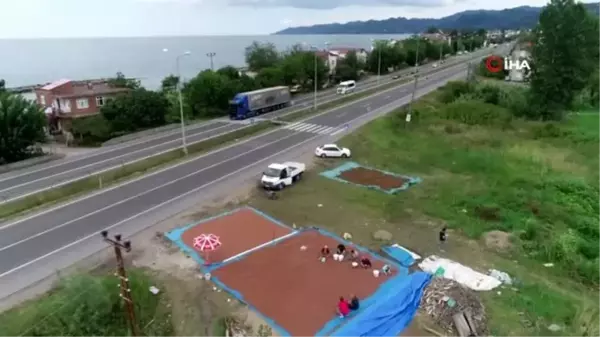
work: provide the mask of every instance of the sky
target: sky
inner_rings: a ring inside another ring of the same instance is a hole
[[[438,18],[471,9],[505,9],[524,5],[543,6],[547,0],[506,0],[500,1],[478,0],[94,0],[0,0],[0,38],[100,37],[210,35],[258,35],[269,34],[288,27],[361,20],[384,19],[391,17]]]

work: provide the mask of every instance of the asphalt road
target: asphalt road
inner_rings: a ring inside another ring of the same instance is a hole
[[[151,210],[157,209],[169,203],[174,199],[200,190],[228,176],[241,172],[248,166],[309,141],[320,136],[312,132],[292,129],[288,126],[224,148],[122,184],[87,196],[7,224],[0,225],[0,279],[40,259],[57,253],[64,247],[94,234],[107,227],[125,223]],[[302,122],[311,125],[323,125],[339,129],[365,115],[370,111],[397,105],[399,100],[409,97],[412,90],[412,84],[406,84],[348,104],[311,118]],[[448,80],[464,73],[467,67],[463,64],[430,75],[419,81],[419,88],[443,85]]]
[[[178,130],[138,140],[100,150],[86,156],[68,160],[56,162],[0,176],[0,205],[21,198],[71,182],[102,171],[110,169],[180,147],[181,138]],[[187,142],[192,143],[201,141],[245,127],[246,125],[230,122],[226,120],[216,120],[208,123],[192,126],[187,129]],[[294,106],[265,115],[266,118],[273,118],[304,109],[313,104],[314,97],[310,94],[294,98]],[[404,77],[415,69],[411,68],[393,74],[382,76],[378,82],[376,78],[371,78],[358,84],[356,92],[364,91],[396,80],[391,77],[399,75]],[[340,98],[335,93],[335,88],[318,93],[318,105]],[[298,130],[318,129],[322,133],[326,131],[333,131],[331,123],[323,123],[310,126],[303,124],[295,125]],[[444,66],[460,63],[476,54],[468,54],[446,59]],[[420,67],[421,74],[440,70],[434,68],[432,64],[427,64]],[[489,50],[482,50],[475,53],[487,52]]]

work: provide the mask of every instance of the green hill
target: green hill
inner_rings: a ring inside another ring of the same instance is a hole
[[[542,7],[521,6],[515,8],[500,10],[469,10],[438,19],[408,19],[403,17],[391,18],[384,20],[357,21],[345,23],[324,24],[311,26],[286,28],[275,35],[324,34],[401,34],[422,32],[433,26],[443,30],[458,29],[477,29],[481,28],[489,30],[500,29],[509,29],[532,28],[536,23]],[[593,13],[598,15],[600,3],[583,4]]]

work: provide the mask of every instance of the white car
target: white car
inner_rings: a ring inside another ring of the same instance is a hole
[[[351,151],[347,148],[340,147],[335,144],[326,144],[316,148],[315,155],[322,158],[335,157],[347,158],[351,156]]]

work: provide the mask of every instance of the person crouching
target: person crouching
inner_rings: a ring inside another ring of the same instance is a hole
[[[343,261],[345,255],[346,249],[346,248],[343,244],[339,244],[337,247],[336,253],[334,254],[333,255],[333,259],[336,261]]]

